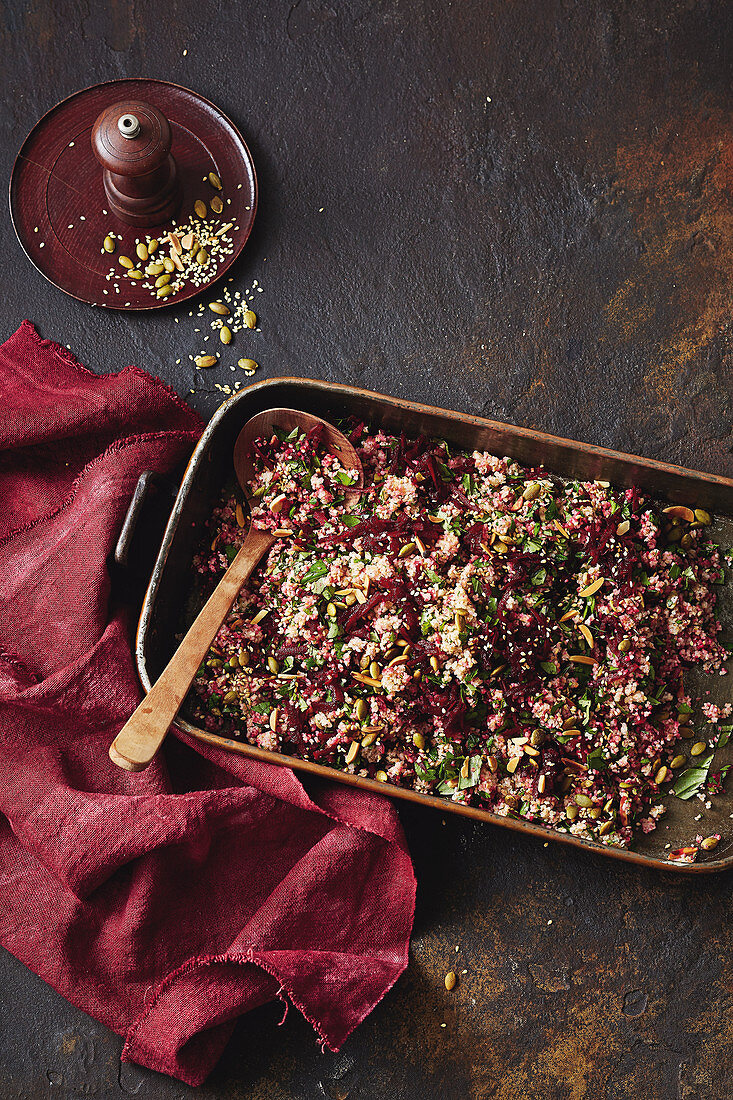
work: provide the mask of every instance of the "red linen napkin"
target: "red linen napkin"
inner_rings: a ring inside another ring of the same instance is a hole
[[[310,797],[293,773],[201,745],[182,736],[168,739],[162,756],[137,776],[121,771],[107,759],[108,745],[141,696],[130,652],[131,627],[122,608],[111,605],[106,564],[141,469],[168,471],[191,451],[201,429],[198,417],[161,382],[132,367],[112,376],[95,376],[26,322],[0,349],[0,913],[0,943],[72,1002],[126,1038],[122,1057],[197,1084],[206,1077],[225,1045],[238,1015],[278,995],[291,1001],[313,1025],[324,1044],[336,1050],[405,969],[414,907],[415,879],[396,813],[387,799],[327,784]]]

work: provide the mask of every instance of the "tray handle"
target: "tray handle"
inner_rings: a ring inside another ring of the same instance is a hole
[[[163,530],[178,489],[177,484],[151,470],[145,470],[140,475],[124,518],[113,554],[115,573],[129,582],[148,578],[161,541]]]

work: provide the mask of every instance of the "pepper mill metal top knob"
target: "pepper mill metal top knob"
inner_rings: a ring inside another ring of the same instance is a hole
[[[124,101],[106,108],[97,119],[92,130],[92,145],[95,155],[102,166],[104,186],[111,212],[121,220],[135,226],[148,227],[164,223],[175,214],[180,204],[180,186],[176,165],[171,153],[172,134],[169,122],[159,110],[150,104],[137,101]]]

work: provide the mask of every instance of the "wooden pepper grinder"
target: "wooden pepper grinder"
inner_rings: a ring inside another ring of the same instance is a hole
[[[159,225],[171,219],[180,205],[181,193],[176,164],[171,154],[172,131],[169,122],[158,109],[147,103],[127,100],[111,105],[99,115],[92,130],[92,148],[103,169],[104,187],[111,211],[119,219],[134,226],[147,227]]]

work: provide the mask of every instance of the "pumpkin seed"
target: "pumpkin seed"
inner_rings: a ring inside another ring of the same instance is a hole
[[[216,190],[222,190],[222,184],[219,176],[213,171],[208,174],[208,179],[210,183]]]
[[[175,266],[172,260],[168,257],[164,257],[162,261],[166,272],[173,273],[175,270]]]
[[[363,654],[359,662],[361,670],[365,670],[369,666],[371,659],[368,654]]]
[[[430,658],[430,664],[434,672],[438,673],[440,669],[440,665],[437,656],[433,655]]]
[[[144,242],[139,242],[136,247],[136,253],[138,257],[141,261],[147,261],[149,257],[149,252],[147,247]]]
[[[196,356],[195,363],[198,368],[209,368],[215,366],[217,362],[216,356],[211,355]]]
[[[356,701],[354,709],[356,717],[359,721],[363,721],[366,717],[368,713],[368,706],[365,700],[360,698]]]
[[[369,666],[369,675],[375,680],[379,680],[381,676],[381,669],[379,663],[375,661],[372,661]]]
[[[582,589],[578,594],[579,598],[586,598],[598,592],[605,582],[605,578],[601,577],[595,580]]]
[[[158,288],[165,286],[170,282],[171,278],[171,274],[166,272],[157,277],[155,281],[155,287]]]
[[[670,766],[673,770],[683,766],[686,762],[686,757],[681,754],[676,756],[675,756],[671,762]]]
[[[537,482],[533,482],[526,486],[522,494],[523,500],[530,502],[536,499],[540,494],[542,490],[541,484]]]
[[[416,732],[413,734],[412,741],[414,746],[421,751],[425,749],[426,744],[424,736],[420,732]]]
[[[375,775],[375,779],[380,782],[387,782],[388,777],[386,772],[382,770],[378,770]]]
[[[608,820],[599,828],[598,833],[599,836],[606,836],[612,829],[614,824],[613,820]]]
[[[148,264],[145,269],[145,273],[150,276],[156,276],[164,272],[165,268],[163,263],[155,262]]]
[[[147,246],[149,254],[153,254],[157,250],[159,246],[159,241],[154,238],[149,241]]]
[[[243,648],[241,648],[238,653],[238,658],[240,667],[245,668],[249,665],[250,659],[250,654]]]
[[[719,841],[719,837],[715,836],[711,836],[704,839],[701,843],[701,847],[705,850],[712,850],[718,845]]]
[[[221,213],[223,210],[223,203],[221,198],[217,195],[212,198],[210,205],[212,211],[217,214]]]
[[[704,526],[710,525],[712,521],[710,514],[706,510],[702,509],[695,509],[694,513],[695,519],[699,522]]]
[[[593,806],[593,802],[591,798],[581,793],[575,796],[575,801],[578,806],[585,808],[589,808]]]
[[[333,602],[329,602],[326,607],[326,612],[327,616],[331,618],[335,618],[337,614],[337,610]]]
[[[209,303],[209,309],[216,314],[222,316],[228,315],[230,311],[228,307],[221,301],[217,300]]]
[[[665,766],[661,766],[657,772],[655,776],[655,783],[660,784],[664,783],[668,777],[669,769]]]
[[[241,504],[237,503],[235,511],[235,516],[237,523],[240,528],[244,528],[246,522],[245,517],[244,511]]]
[[[207,252],[204,248],[200,248],[195,257],[197,262],[201,267],[207,264],[209,260],[209,256]]]
[[[348,765],[354,762],[359,751],[360,745],[358,741],[352,741],[346,756],[346,764]]]
[[[123,255],[118,258],[118,262],[123,268],[130,269],[134,267],[133,261],[127,256]]]
[[[116,241],[109,235],[105,237],[103,243],[103,247],[106,252],[111,253],[115,252],[116,246]]]
[[[570,821],[574,821],[578,816],[579,811],[577,806],[571,804],[566,807],[566,816]]]
[[[593,820],[598,820],[602,812],[600,807],[594,807],[588,810],[588,816]]]
[[[143,279],[143,272],[138,269],[133,268],[127,272],[127,277],[135,281],[139,281]]]
[[[673,543],[680,542],[682,537],[682,527],[673,527],[667,534],[667,538],[668,542]]]
[[[361,741],[362,747],[369,747],[377,741],[379,736],[377,732],[372,731],[365,734]]]
[[[238,699],[238,695],[236,691],[232,690],[223,695],[223,703],[230,703],[235,701]]]
[[[255,329],[257,322],[257,317],[254,311],[250,310],[246,310],[242,315],[243,324],[249,329]]]
[[[692,740],[695,736],[695,730],[690,726],[679,726],[678,731],[679,735],[684,739]]]
[[[243,369],[249,372],[254,372],[258,367],[257,362],[252,359],[248,358],[240,358],[238,361],[238,366]]]
[[[448,991],[452,991],[455,987],[457,983],[457,977],[454,971],[450,970],[445,976],[444,982],[445,986]]]
[[[706,742],[700,741],[693,744],[690,750],[691,756],[696,756],[701,755],[705,751],[707,747]]]
[[[159,299],[163,299],[173,293],[173,288],[168,285],[164,285],[166,286],[159,287],[156,292],[156,297]]]
[[[618,524],[616,531],[617,535],[622,536],[628,533],[630,526],[630,520],[624,520]]]
[[[196,200],[194,204],[194,211],[197,216],[202,219],[206,218],[207,214],[207,208],[206,203],[201,200]]]
[[[415,547],[414,540],[403,545],[400,549],[398,553],[398,558],[403,559],[414,551]]]
[[[620,653],[627,653],[632,647],[632,642],[630,638],[623,638],[619,644],[618,648]]]
[[[498,539],[493,543],[493,550],[501,555],[503,555],[507,553],[509,549],[508,545],[504,542]]]
[[[280,671],[280,667],[279,663],[276,658],[272,656],[268,656],[267,661],[267,665],[270,672],[275,675]]]

